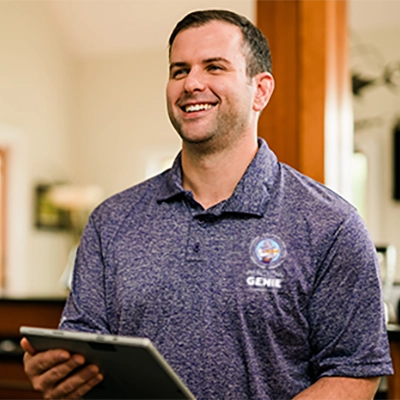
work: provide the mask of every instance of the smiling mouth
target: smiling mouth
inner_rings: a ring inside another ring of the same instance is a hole
[[[193,104],[182,107],[183,111],[187,112],[185,113],[190,113],[200,111],[208,110],[214,107],[216,105],[214,104],[209,103],[205,103],[203,104]]]

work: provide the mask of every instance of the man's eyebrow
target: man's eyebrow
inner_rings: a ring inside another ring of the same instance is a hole
[[[170,64],[169,68],[170,72],[173,68],[182,67],[187,67],[188,65],[188,63],[184,62],[175,62]]]
[[[223,62],[229,64],[231,64],[232,63],[228,60],[222,57],[211,57],[213,58],[209,58],[202,61],[203,64],[209,64],[215,62]],[[174,68],[188,67],[190,65],[186,62],[174,62],[170,64],[169,69],[170,71]]]
[[[230,64],[232,63],[228,60],[222,57],[214,57],[207,59],[203,60],[204,65],[205,64],[208,64],[214,62],[222,62],[220,61]]]

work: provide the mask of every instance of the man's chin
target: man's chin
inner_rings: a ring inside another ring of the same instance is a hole
[[[182,144],[182,148],[188,150],[192,155],[203,156],[210,155],[216,153],[221,150],[221,146],[218,142],[215,136],[198,138],[189,137],[189,138],[181,136],[183,145]]]
[[[177,131],[183,142],[186,143],[195,145],[198,144],[200,145],[212,141],[214,135],[210,134],[206,135],[204,133],[198,134],[179,131]]]
[[[197,138],[187,137],[181,136],[183,142],[192,145],[203,145],[211,142],[213,140],[210,138]]]

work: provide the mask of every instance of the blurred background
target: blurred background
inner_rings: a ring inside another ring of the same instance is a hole
[[[167,39],[175,23],[189,11],[208,8],[227,8],[245,15],[256,22],[256,3],[251,0],[190,0],[112,1],[84,0],[24,1],[2,0],[0,4],[0,128],[1,270],[2,294],[9,296],[62,296],[66,295],[65,280],[60,282],[84,220],[90,211],[105,198],[154,174],[168,166],[179,150],[180,142],[168,120],[165,104],[165,87],[168,74]],[[376,243],[391,244],[400,249],[400,203],[393,197],[393,132],[400,114],[399,72],[400,2],[380,0],[348,0],[347,5],[349,71],[348,78],[352,83],[354,129],[351,133],[355,151],[352,193],[342,194],[359,207]],[[400,272],[396,271],[396,280],[400,282]]]
[[[22,369],[19,328],[22,324],[56,328],[65,301],[77,246],[90,212],[104,199],[169,167],[180,147],[180,141],[169,122],[165,104],[165,90],[168,74],[167,40],[176,22],[195,9],[226,8],[246,16],[260,27],[269,39],[272,51],[276,89],[269,105],[260,118],[260,133],[282,160],[330,187],[354,204],[364,219],[378,249],[388,322],[397,322],[400,279],[399,253],[400,249],[400,0],[299,0],[293,1],[231,0],[0,0],[0,398],[41,398],[33,391]],[[388,324],[388,330],[397,376],[383,380],[377,398],[400,398],[400,326]]]

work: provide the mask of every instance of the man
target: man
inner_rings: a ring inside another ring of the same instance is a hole
[[[268,44],[257,28],[244,18],[227,11],[203,11],[189,14],[177,25],[170,38],[170,75],[167,87],[168,116],[182,139],[182,149],[171,170],[108,199],[93,212],[82,238],[75,267],[72,291],[66,305],[60,325],[60,329],[149,337],[198,399],[373,399],[380,377],[392,373],[384,322],[375,250],[364,225],[353,208],[338,196],[319,184],[278,162],[263,140],[257,140],[257,120],[273,93],[274,83],[271,73]],[[102,379],[95,365],[74,371],[85,362],[83,357],[60,350],[36,354],[24,338],[25,369],[35,388],[50,398],[78,398]]]

